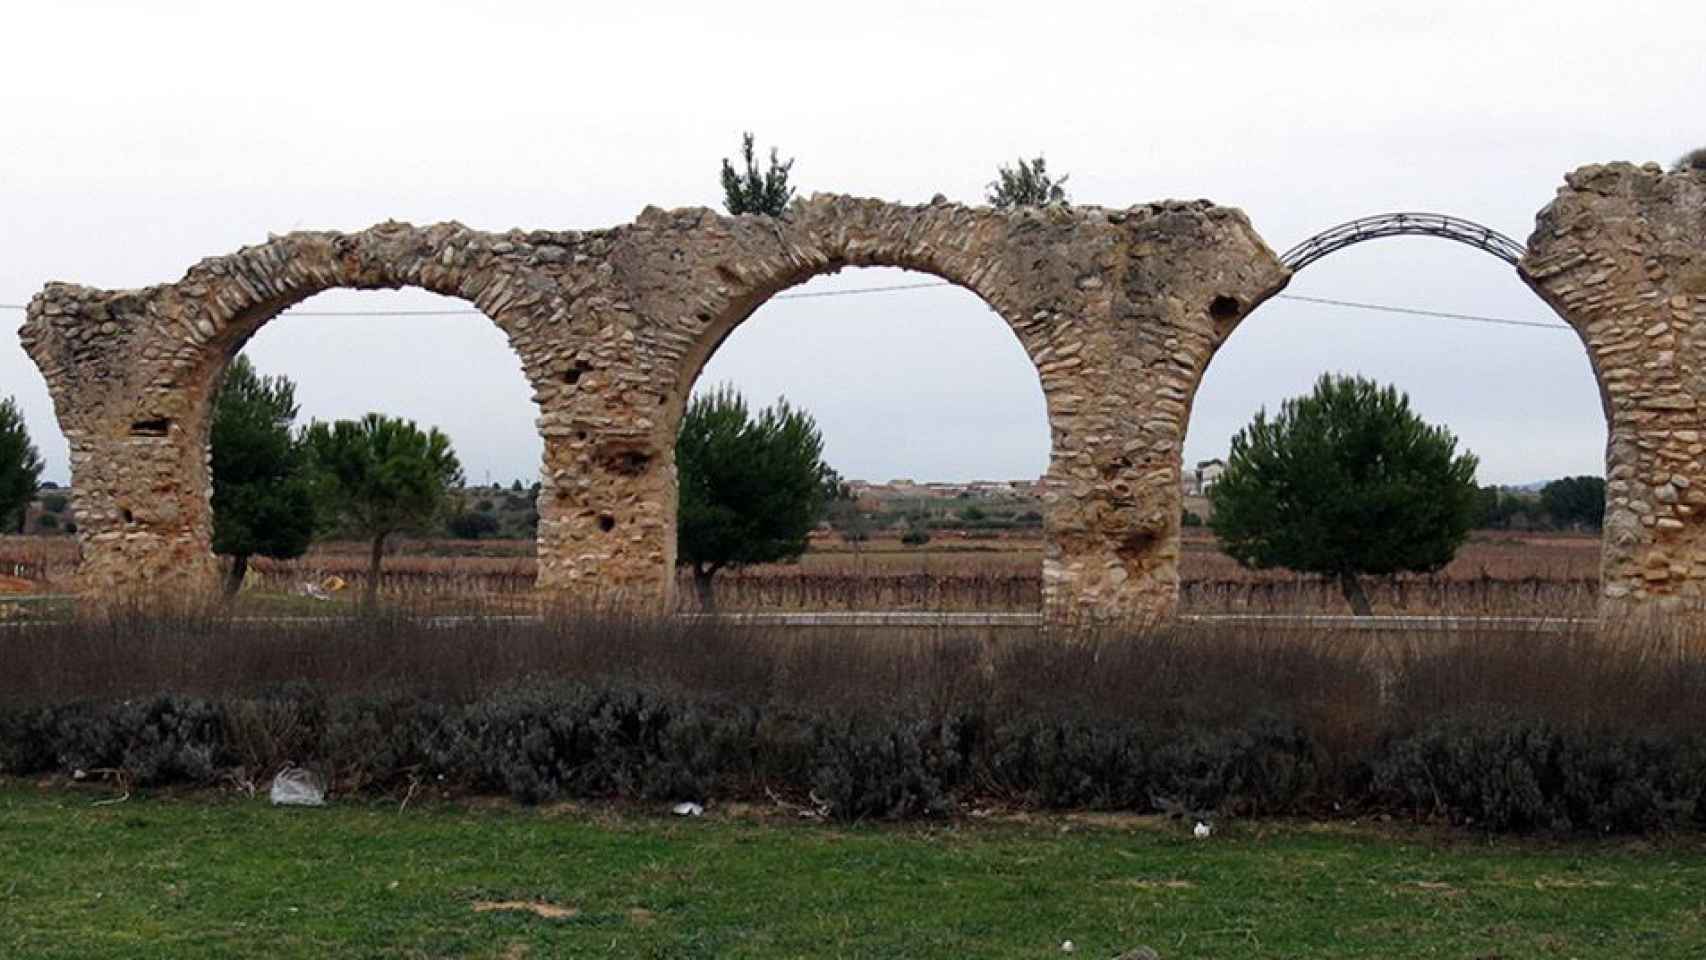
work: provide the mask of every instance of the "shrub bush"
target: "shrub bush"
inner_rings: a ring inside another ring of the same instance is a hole
[[[489,512],[469,512],[465,511],[453,515],[446,522],[446,529],[453,536],[459,539],[479,539],[499,533],[500,523],[496,516]]]
[[[114,703],[75,703],[16,716],[10,723],[0,723],[0,730],[23,739],[4,752],[10,772],[28,773],[54,767],[66,773],[116,771],[126,780],[142,786],[174,782],[206,783],[232,764],[220,707],[200,698],[164,695],[145,700]]]
[[[898,817],[945,814],[951,810],[957,788],[967,781],[970,762],[967,751],[975,745],[975,735],[967,738],[968,729],[955,717],[934,722],[916,717],[885,715],[832,714],[819,718],[814,727],[812,791],[839,818],[853,820],[869,817]]]
[[[914,642],[853,634],[825,638],[629,621],[469,622],[453,630],[377,615],[333,624],[284,627],[214,621],[123,620],[38,628],[7,638],[8,669],[0,672],[0,775],[112,771],[131,786],[261,781],[288,762],[314,767],[340,792],[394,792],[424,781],[536,803],[567,798],[710,801],[788,796],[848,819],[940,816],[988,800],[1039,807],[1260,816],[1345,808],[1451,821],[1487,830],[1639,833],[1706,821],[1706,665],[1673,639],[1629,649],[1576,637],[1436,641],[1376,663],[1345,643],[1201,629],[1007,638],[997,645],[942,636]]]
[[[1706,783],[1706,745],[1699,736],[1636,736],[1605,730],[1566,730],[1546,721],[1511,716],[1451,717],[1430,723],[1412,735],[1395,739],[1372,758],[1373,787],[1413,813],[1437,816],[1498,831],[1546,829],[1556,831],[1641,832],[1688,819],[1697,812]]]

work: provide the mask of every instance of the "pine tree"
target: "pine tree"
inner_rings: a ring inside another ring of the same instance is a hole
[[[997,180],[988,184],[987,200],[995,209],[1005,210],[1020,207],[1039,207],[1051,204],[1070,202],[1064,187],[1068,175],[1055,180],[1046,173],[1046,161],[1040,153],[1033,161],[1019,159],[1017,168],[999,167]]]
[[[676,457],[679,477],[678,564],[691,567],[701,602],[710,603],[712,579],[720,569],[795,559],[806,549],[809,533],[824,515],[830,471],[822,462],[822,437],[812,417],[781,400],[751,417],[744,401],[731,386],[724,386],[691,400],[678,436]]]
[[[23,525],[28,506],[35,497],[43,467],[38,451],[31,441],[22,413],[12,397],[0,401],[0,530],[23,532]]]
[[[777,148],[771,148],[769,168],[761,173],[755,158],[754,135],[747,131],[742,137],[742,152],[744,160],[744,173],[737,172],[726,157],[722,162],[721,181],[723,186],[725,207],[731,215],[752,214],[779,217],[785,212],[795,192],[787,183],[794,162],[792,158],[785,163],[780,162]]]
[[[1481,499],[1474,482],[1477,460],[1471,453],[1455,454],[1456,438],[1444,428],[1428,425],[1411,411],[1405,395],[1364,378],[1323,375],[1310,395],[1285,401],[1271,421],[1263,410],[1233,438],[1226,469],[1209,493],[1213,509],[1210,524],[1228,555],[1251,568],[1281,567],[1336,577],[1353,612],[1364,616],[1372,611],[1359,577],[1409,571],[1432,572],[1448,564],[1474,524]]]
[[[252,555],[286,559],[301,556],[310,544],[316,528],[316,508],[306,452],[291,431],[298,409],[294,399],[294,385],[287,377],[260,376],[246,357],[239,356],[230,364],[216,399],[210,441],[212,466],[213,550],[232,557],[226,587],[228,595],[239,591]]]
[[[311,454],[324,508],[347,531],[370,540],[370,557],[364,603],[370,607],[376,601],[385,542],[394,533],[427,530],[446,516],[455,503],[454,492],[464,484],[462,470],[447,437],[435,428],[420,430],[414,422],[370,412],[360,421],[313,422],[305,432],[304,441]]]

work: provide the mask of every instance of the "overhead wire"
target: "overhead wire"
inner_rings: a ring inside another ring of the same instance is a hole
[[[1498,325],[1568,331],[1572,329],[1565,324],[1432,310],[1361,301],[1281,293],[1276,299],[1377,312]],[[303,317],[401,317],[478,315],[480,310],[468,308],[430,309],[287,310],[291,315]],[[770,300],[804,299],[906,291],[957,285],[947,281],[924,282],[778,294]],[[27,308],[22,304],[0,303],[0,309],[21,311]]]

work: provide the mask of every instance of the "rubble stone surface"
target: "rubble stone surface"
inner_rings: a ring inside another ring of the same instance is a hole
[[[209,409],[228,363],[259,328],[289,307],[324,290],[416,287],[470,302],[504,331],[531,385],[545,447],[539,501],[539,589],[569,602],[665,611],[673,606],[676,484],[673,441],[694,379],[722,340],[771,296],[812,277],[852,266],[892,266],[934,275],[976,293],[1008,324],[1035,366],[1046,400],[1053,449],[1044,483],[1046,608],[1060,618],[1165,617],[1177,604],[1182,440],[1197,386],[1213,353],[1243,318],[1291,278],[1241,212],[1204,201],[1152,203],[1121,210],[1065,206],[999,211],[942,201],[912,206],[837,195],[812,195],[778,218],[647,208],[633,223],[605,230],[479,232],[453,222],[421,227],[391,221],[357,233],[295,232],[197,264],[177,283],[118,292],[54,282],[32,300],[20,338],[46,378],[71,451],[82,591],[99,599],[193,597],[218,589],[218,564],[210,551]],[[1706,544],[1696,510],[1706,504],[1699,403],[1706,381],[1706,178],[1620,164],[1579,169],[1541,217],[1520,272],[1583,337],[1602,388],[1611,432],[1604,591],[1609,599],[1696,596],[1706,579]]]
[[[1665,173],[1656,165],[1612,164],[1586,166],[1568,175],[1555,200],[1540,213],[1519,270],[1524,278],[1578,333],[1586,347],[1600,390],[1608,426],[1606,459],[1607,503],[1603,540],[1601,588],[1605,607],[1698,605],[1706,592],[1706,534],[1699,511],[1706,503],[1701,407],[1706,400],[1706,172]]]

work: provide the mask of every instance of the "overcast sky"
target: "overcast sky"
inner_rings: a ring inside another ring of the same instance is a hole
[[[650,4],[291,2],[61,2],[9,5],[0,75],[0,304],[22,304],[49,279],[123,288],[176,280],[191,263],[291,229],[357,229],[391,218],[425,223],[452,218],[482,229],[602,227],[629,221],[645,206],[719,205],[717,166],[747,128],[796,159],[795,186],[923,203],[936,193],[975,203],[998,164],[1043,151],[1077,202],[1121,207],[1154,199],[1204,197],[1244,209],[1276,252],[1343,219],[1404,208],[1452,212],[1524,239],[1567,169],[1613,159],[1669,161],[1706,140],[1706,5],[1694,0],[1599,2],[1028,3]],[[1038,381],[1013,336],[971,293],[952,287],[767,303],[714,357],[700,383],[731,380],[759,403],[783,394],[818,416],[831,462],[849,477],[943,479],[1036,477],[1046,466],[1048,439]],[[1480,457],[1482,482],[1514,483],[1603,469],[1604,419],[1585,353],[1573,333],[1393,315],[1275,300],[1248,319],[1213,362],[1192,413],[1186,459],[1215,457],[1257,408],[1305,391],[1322,371],[1358,372],[1399,385],[1427,418],[1446,424]],[[338,418],[379,409],[447,429],[472,480],[536,477],[540,450],[527,389],[501,335],[481,317],[329,319],[284,315],[248,347],[261,370],[294,377],[305,417]],[[1500,260],[1441,240],[1397,239],[1354,247],[1304,270],[1287,293],[1540,321],[1557,320]],[[44,383],[11,334],[23,314],[0,310],[0,393],[20,401],[54,480],[69,474]],[[459,306],[427,294],[327,292],[302,304],[301,311]],[[795,292],[930,280],[890,270],[851,270]]]

